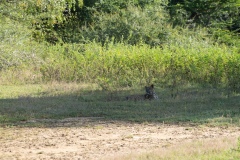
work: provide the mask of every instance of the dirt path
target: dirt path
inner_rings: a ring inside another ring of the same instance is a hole
[[[237,138],[240,134],[240,128],[219,128],[182,126],[157,124],[134,124],[115,122],[106,122],[99,120],[94,120],[83,118],[75,118],[73,119],[66,119],[55,122],[53,127],[37,128],[0,128],[0,159],[21,159],[25,160],[42,159],[89,159],[87,160],[96,159],[109,159],[117,156],[118,155],[125,155],[142,152],[147,152],[161,148],[165,148],[182,142],[216,138]],[[30,123],[35,123],[38,121],[33,121]]]

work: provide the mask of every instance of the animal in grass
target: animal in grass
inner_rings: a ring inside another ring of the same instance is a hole
[[[149,100],[158,99],[158,97],[154,90],[154,86],[152,83],[152,85],[148,87],[146,85],[145,88],[146,93],[142,95],[131,95],[126,97],[126,100],[132,100],[136,101],[145,100]]]

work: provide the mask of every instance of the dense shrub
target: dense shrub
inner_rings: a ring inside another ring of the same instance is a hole
[[[136,3],[132,3],[123,1],[110,1],[108,2],[97,3],[95,8],[87,8],[85,13],[88,13],[83,20],[85,23],[77,21],[77,19],[71,19],[74,21],[67,22],[63,25],[69,29],[58,30],[59,35],[61,35],[64,42],[87,43],[94,40],[103,44],[108,43],[109,40],[114,40],[114,42],[123,42],[127,44],[134,44],[145,43],[151,46],[156,46],[161,45],[167,41],[169,32],[170,25],[166,25],[169,18],[167,13],[163,5],[144,5],[144,8],[140,8],[142,7]]]

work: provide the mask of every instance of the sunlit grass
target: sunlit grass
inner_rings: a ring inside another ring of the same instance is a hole
[[[210,139],[185,142],[179,142],[178,144],[171,146],[167,146],[164,148],[155,150],[148,153],[134,153],[130,155],[126,156],[115,157],[112,159],[118,160],[122,159],[123,160],[227,160],[225,159],[232,160],[238,160],[240,157],[240,151],[237,149],[239,144],[237,144],[237,140],[234,138],[229,138]]]

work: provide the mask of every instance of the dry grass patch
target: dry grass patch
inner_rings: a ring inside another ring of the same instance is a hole
[[[133,153],[127,156],[119,155],[115,156],[117,157],[113,157],[110,159],[119,160],[204,160],[209,159],[222,160],[227,159],[236,160],[240,158],[240,152],[236,150],[237,146],[237,141],[236,137],[223,137],[225,138],[203,139],[199,140],[195,139],[182,142],[179,143],[174,145],[169,145],[159,149],[145,153]]]

